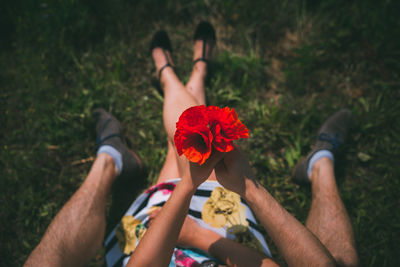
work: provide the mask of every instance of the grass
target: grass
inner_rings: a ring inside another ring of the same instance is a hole
[[[318,127],[325,118],[340,107],[348,107],[355,115],[355,123],[348,143],[336,161],[336,172],[340,191],[354,227],[361,266],[399,266],[398,245],[400,239],[399,186],[400,169],[397,164],[400,153],[399,33],[400,27],[397,12],[399,5],[396,1],[330,1],[222,1],[215,3],[200,1],[53,1],[40,4],[35,1],[27,0],[5,4],[0,27],[2,38],[0,56],[0,126],[0,193],[1,257],[3,266],[21,265],[39,241],[50,221],[83,181],[91,165],[91,158],[95,153],[95,135],[90,113],[94,107],[104,107],[120,119],[130,142],[147,166],[148,180],[137,185],[137,192],[155,181],[166,154],[165,134],[161,131],[162,98],[151,84],[153,68],[147,47],[154,31],[162,27],[169,32],[175,51],[174,58],[180,78],[187,82],[191,65],[191,39],[195,25],[202,19],[208,19],[215,25],[218,36],[217,56],[211,68],[207,89],[208,103],[221,106],[228,105],[235,108],[251,132],[252,138],[241,143],[247,152],[258,177],[283,206],[304,222],[310,203],[310,190],[293,184],[290,179],[291,168],[308,151]],[[101,266],[104,260],[101,250],[91,265]],[[110,226],[119,218],[113,213],[108,219]]]

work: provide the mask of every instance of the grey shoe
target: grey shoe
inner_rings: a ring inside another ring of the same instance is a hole
[[[302,184],[307,183],[311,183],[307,173],[308,165],[310,160],[315,153],[321,150],[328,150],[335,154],[339,147],[344,143],[351,125],[352,120],[352,116],[351,112],[347,109],[341,109],[334,114],[325,121],[322,125],[318,131],[316,141],[311,152],[304,158],[299,161],[296,165],[292,173],[292,179],[297,183]]]
[[[97,134],[96,145],[98,148],[102,145],[109,145],[113,147],[122,154],[122,171],[119,176],[133,176],[138,173],[142,172],[142,164],[140,158],[132,151],[127,147],[125,140],[123,137],[119,121],[105,110],[101,108],[93,110],[93,116],[96,121],[96,132]]]

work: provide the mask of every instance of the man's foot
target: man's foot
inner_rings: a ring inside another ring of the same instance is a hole
[[[93,115],[96,121],[96,131],[97,135],[96,144],[98,148],[98,154],[102,153],[106,153],[113,157],[114,161],[118,170],[118,174],[121,176],[132,176],[142,171],[142,164],[140,158],[132,151],[128,148],[123,137],[121,129],[120,124],[117,119],[110,114],[102,108],[98,108],[93,111]]]
[[[215,45],[216,41],[216,37],[215,30],[209,22],[203,21],[198,24],[198,25],[195,31],[194,38],[194,48],[193,63],[196,68],[200,68],[206,70],[206,66],[212,55],[212,51]]]
[[[150,47],[150,48],[154,62],[156,67],[158,78],[160,80],[161,80],[161,76],[164,70],[169,67],[173,69],[173,65],[171,57],[172,50],[172,46],[169,38],[167,34],[164,30],[160,30],[154,34]]]
[[[297,183],[310,183],[310,175],[313,165],[321,158],[330,158],[333,162],[333,156],[341,145],[345,142],[346,137],[351,125],[352,116],[350,111],[346,109],[341,109],[326,120],[322,125],[318,131],[316,141],[312,150],[308,155],[297,163],[292,173],[292,179]]]

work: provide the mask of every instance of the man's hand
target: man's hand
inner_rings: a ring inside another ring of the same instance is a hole
[[[234,150],[225,154],[224,158],[219,162],[215,168],[218,182],[228,189],[232,191],[237,193],[243,197],[245,196],[246,190],[249,183],[254,183],[254,175],[248,160],[244,155],[242,151],[236,146]]]

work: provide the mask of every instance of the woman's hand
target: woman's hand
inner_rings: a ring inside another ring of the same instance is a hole
[[[189,165],[188,172],[183,174],[182,181],[189,184],[194,190],[208,178],[214,169],[217,164],[221,161],[226,153],[222,153],[214,149],[210,157],[201,165],[187,161]]]

